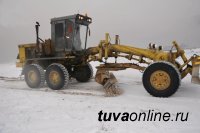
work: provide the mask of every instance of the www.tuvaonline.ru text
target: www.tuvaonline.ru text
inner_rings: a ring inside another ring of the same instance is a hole
[[[131,121],[166,121],[164,122],[173,121],[179,121],[183,122],[188,121],[189,113],[190,112],[178,112],[174,113],[164,112],[157,112],[153,110],[149,110],[146,112],[130,112],[132,113],[126,112],[122,112],[124,113],[118,112],[105,112],[101,110],[101,111],[98,112],[98,121]]]

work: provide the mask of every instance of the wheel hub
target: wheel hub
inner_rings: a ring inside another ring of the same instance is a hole
[[[37,78],[37,73],[36,75],[35,71],[32,70],[28,72],[28,80],[32,83],[36,82]]]
[[[169,74],[167,72],[160,70],[158,71],[153,72],[151,76],[150,77],[150,82],[153,87],[157,90],[163,90],[167,89],[170,85],[171,81]]]
[[[58,72],[56,71],[51,71],[49,75],[49,79],[51,83],[55,85],[59,83],[60,81],[60,76]]]

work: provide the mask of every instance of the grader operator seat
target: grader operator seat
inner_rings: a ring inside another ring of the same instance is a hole
[[[92,21],[92,19],[86,15],[86,16],[78,14],[76,14],[74,15],[56,18],[51,19],[51,38],[54,45],[54,48],[56,55],[63,56],[68,52],[75,51],[82,51],[85,47],[86,49],[87,38],[89,27],[89,25]],[[81,41],[82,39],[82,43]]]

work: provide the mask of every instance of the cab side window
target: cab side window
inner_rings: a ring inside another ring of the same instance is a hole
[[[56,37],[63,37],[64,36],[64,32],[63,23],[59,23],[55,24],[55,33]]]

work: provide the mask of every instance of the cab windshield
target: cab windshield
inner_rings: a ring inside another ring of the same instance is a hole
[[[87,26],[76,24],[75,27],[75,31],[74,35],[75,33],[74,38],[74,49],[78,51],[80,51],[84,49],[85,45],[87,30]]]

